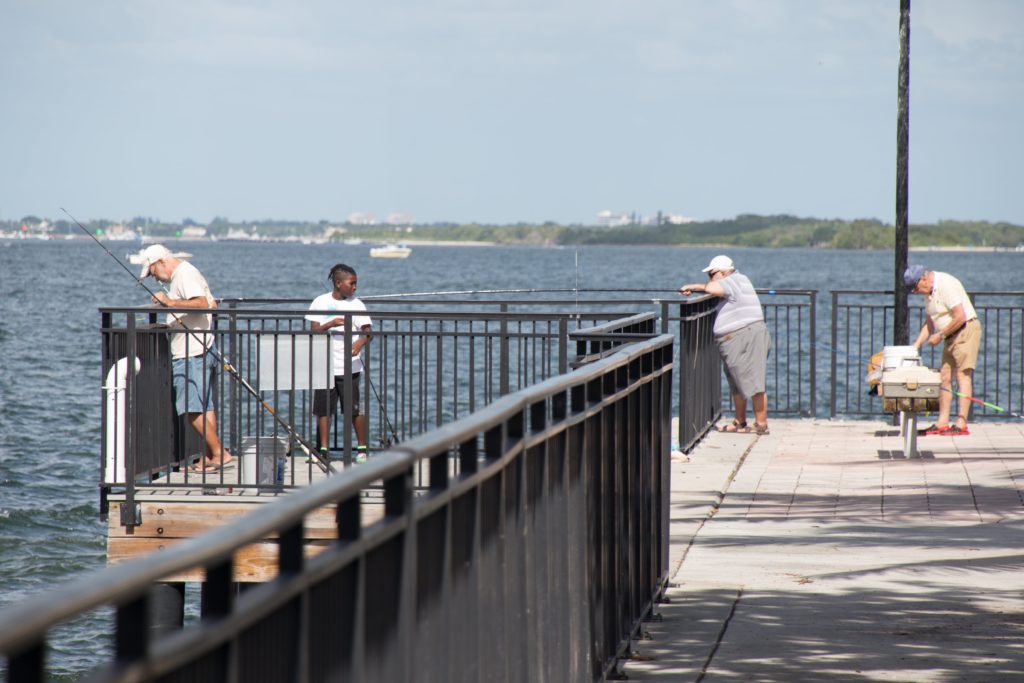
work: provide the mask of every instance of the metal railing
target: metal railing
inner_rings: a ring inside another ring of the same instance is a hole
[[[704,296],[679,304],[678,328],[679,346],[677,363],[678,373],[678,431],[676,436],[679,449],[688,453],[712,427],[722,413],[722,385],[721,360],[712,334],[718,299],[710,296]],[[671,319],[666,311],[661,317],[666,326]]]
[[[830,346],[825,350],[831,353],[830,374],[832,379],[829,398],[830,416],[849,415],[876,415],[882,413],[881,401],[868,395],[864,379],[870,357],[887,345],[892,345],[893,295],[890,291],[842,290],[832,292]],[[975,292],[970,294],[982,328],[982,342],[973,381],[973,397],[1005,409],[1001,411],[974,404],[971,417],[1001,417],[1007,412],[1021,413],[1024,406],[1024,292]],[[911,305],[909,328],[912,343],[924,323],[924,309],[919,305]],[[922,362],[936,369],[941,365],[942,344],[933,347],[925,346],[922,350]],[[920,297],[913,296],[910,303],[919,303]]]
[[[665,335],[624,346],[613,355],[505,396],[459,420],[423,434],[352,469],[264,507],[240,520],[145,558],[95,572],[0,613],[0,652],[7,656],[9,681],[40,681],[45,677],[48,640],[55,625],[106,605],[116,609],[112,660],[91,673],[91,681],[319,681],[602,680],[626,651],[665,585],[668,563],[669,461],[673,336]],[[201,620],[168,637],[151,639],[147,614],[150,584],[196,566],[205,569]],[[239,594],[232,583],[234,554],[246,545],[275,537],[279,547],[279,574],[271,581]],[[304,522],[315,510],[335,505],[337,539],[312,558],[304,557]],[[384,518],[369,524],[360,523],[365,491],[379,482],[383,493]],[[415,473],[422,463],[430,474],[426,490],[416,489]]]
[[[343,405],[353,405],[353,391],[360,390],[363,413],[369,416],[372,444],[398,443],[469,413],[509,393],[568,370],[568,313],[438,312],[421,310],[400,312],[374,311],[373,341],[362,351],[365,364],[358,388],[347,383]],[[125,491],[128,501],[120,510],[132,515],[134,490],[141,479],[149,489],[195,486],[260,490],[303,485],[313,478],[314,461],[282,457],[282,468],[272,462],[265,470],[279,469],[275,476],[238,467],[228,471],[191,473],[186,466],[202,453],[202,439],[174,415],[166,328],[156,324],[152,308],[108,308],[102,310],[102,366],[106,380],[101,471],[101,511],[105,513],[110,491]],[[311,333],[303,319],[307,311],[221,308],[210,310],[215,319],[214,337],[222,359],[231,364],[252,391],[222,372],[213,386],[220,440],[237,456],[255,443],[254,464],[266,462],[259,452],[260,447],[295,454],[303,453],[279,421],[291,426],[308,448],[317,448],[317,422],[311,410],[314,389],[331,386],[334,372],[328,365],[327,335]],[[334,419],[330,444],[345,464],[351,464],[353,440],[351,419]],[[575,323],[607,317],[603,314],[584,314]],[[128,358],[137,358],[138,374],[128,371]],[[351,345],[351,312],[345,336]],[[345,374],[352,377],[349,359]]]
[[[572,340],[580,357],[618,343],[648,337],[657,329],[655,315],[662,315],[661,331],[673,331],[681,350],[690,342],[683,317],[670,317],[673,302],[685,307],[682,298],[590,298],[595,292],[573,292],[574,298],[560,298],[563,292],[530,292],[536,299],[510,299],[507,292],[482,293],[476,298],[432,296],[395,296],[373,299],[374,339],[363,351],[366,368],[358,388],[369,423],[371,448],[405,440],[472,411],[505,394],[564,371],[574,362],[569,353]],[[202,440],[172,411],[165,330],[155,324],[158,311],[151,308],[102,308],[104,374],[132,350],[141,361],[141,372],[114,378],[113,397],[104,404],[104,442],[101,511],[106,514],[108,493],[125,489],[128,503],[120,507],[130,525],[135,482],[143,478],[147,487],[203,486],[259,489],[287,487],[312,480],[315,465],[302,459],[286,458],[279,478],[236,468],[228,472],[190,473],[184,467],[201,453]],[[300,451],[278,423],[279,417],[310,443],[316,442],[316,419],[311,413],[311,397],[318,336],[309,332],[304,321],[306,300],[252,299],[227,301],[214,310],[216,344],[228,361],[257,389],[259,401],[221,372],[214,390],[221,442],[235,454],[256,447],[255,463],[272,471],[276,451]],[[814,410],[814,292],[772,292],[765,299],[765,311],[775,346],[769,380],[771,407],[776,413],[805,414]],[[687,416],[676,443],[689,450],[721,410],[702,410],[694,423],[690,410],[711,384],[686,385],[681,371],[673,408],[682,411],[685,396]],[[354,438],[351,420],[336,415],[331,427],[330,452],[350,464]],[[722,391],[713,389],[709,395],[721,405]],[[271,406],[277,418],[263,408],[261,400]],[[613,342],[608,332],[614,328],[620,336]],[[329,380],[320,369],[321,385]],[[629,313],[646,307],[649,313]],[[351,394],[342,403],[352,405]]]
[[[662,332],[672,329],[670,323],[677,323],[677,404],[679,419],[677,442],[679,449],[688,453],[711,428],[725,410],[731,409],[731,398],[712,333],[718,298],[702,294],[679,303],[678,314],[672,315],[675,301],[661,301]],[[817,412],[816,290],[763,290],[759,289],[766,324],[772,339],[772,349],[769,356],[766,386],[770,415],[813,416]]]

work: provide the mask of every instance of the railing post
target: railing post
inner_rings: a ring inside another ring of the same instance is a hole
[[[26,649],[11,657],[8,662],[7,680],[13,683],[42,683],[47,680],[45,668],[45,643],[35,643]]]
[[[834,419],[837,415],[837,355],[838,333],[837,327],[838,321],[838,303],[839,293],[833,290],[831,293],[832,300],[831,305],[831,340],[830,353],[831,357],[830,362],[830,417]]]
[[[351,351],[353,339],[353,314],[349,312],[344,312],[345,327],[344,332],[344,343],[343,347],[346,351],[344,355],[343,368],[345,378],[344,387],[344,396],[339,397],[344,405],[344,411],[342,416],[344,445],[343,454],[345,467],[351,466],[353,461],[351,443],[353,428],[353,418],[355,406],[353,404],[352,357]],[[337,410],[328,420],[333,422],[335,426],[335,434],[337,429]],[[330,407],[329,394],[328,390],[328,408]],[[333,383],[333,377],[329,380]]]
[[[225,426],[233,424],[234,428],[230,430],[230,441],[232,453],[241,453],[241,435],[242,431],[241,418],[239,410],[239,394],[241,388],[236,381],[231,392],[227,392],[228,396],[230,420],[221,418]],[[237,315],[235,311],[238,303],[233,301],[228,304],[230,311],[229,316],[227,352],[226,358],[230,358],[231,364],[236,368],[240,368],[240,345],[236,337],[237,333]],[[216,327],[217,316],[214,316],[214,327]]]
[[[115,645],[116,657],[118,661],[129,662],[145,658],[148,649],[149,637],[149,623],[148,619],[149,603],[148,595],[144,593],[127,603],[119,606],[116,613],[116,624]]]
[[[560,317],[558,323],[558,374],[565,374],[568,370],[568,320],[564,317]]]
[[[816,307],[817,290],[812,290],[809,297],[810,307],[810,360],[810,417],[817,417],[817,395],[816,350],[817,346]]]
[[[509,352],[508,321],[503,315],[500,322],[499,359],[499,395],[503,396],[508,394],[510,389],[509,381],[510,365]],[[508,312],[508,306],[505,302],[499,305],[501,313],[504,314]]]
[[[123,427],[125,431],[125,451],[123,455],[125,459],[125,498],[120,511],[120,523],[130,530],[141,522],[140,515],[135,500],[135,481],[138,461],[137,446],[137,429],[138,411],[135,407],[137,389],[135,367],[137,348],[135,317],[134,313],[129,313],[126,318],[126,364],[127,368],[125,383],[125,415]]]

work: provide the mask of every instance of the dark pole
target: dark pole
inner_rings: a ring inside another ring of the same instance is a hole
[[[895,260],[894,345],[904,345],[909,343],[908,319],[909,315],[907,300],[909,290],[903,281],[903,274],[908,264],[908,174],[909,144],[909,90],[910,0],[900,0],[899,51],[897,139],[896,208],[895,237]]]

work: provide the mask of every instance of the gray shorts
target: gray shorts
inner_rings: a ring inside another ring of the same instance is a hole
[[[762,320],[717,338],[716,343],[723,361],[725,373],[732,393],[738,393],[747,398],[766,391],[766,377],[767,361],[771,345],[770,335],[766,325]]]

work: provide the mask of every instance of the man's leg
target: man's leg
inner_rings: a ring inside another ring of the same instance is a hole
[[[322,449],[328,449],[329,424],[329,420],[328,416],[324,415],[318,417],[318,424],[319,446]]]
[[[353,417],[353,424],[357,439],[358,445],[363,446],[367,445],[367,426],[366,417],[361,414]]]
[[[187,413],[187,420],[191,425],[204,439],[206,450],[203,466],[220,465],[226,464],[234,458],[223,446],[217,434],[216,417],[213,411],[198,413]]]
[[[941,388],[939,394],[939,412],[935,425],[938,427],[947,427],[949,424],[949,419],[953,396],[952,391],[952,367],[947,363],[943,363],[940,369],[940,384]]]
[[[766,392],[760,392],[752,396],[752,401],[756,424],[767,425],[768,413],[768,409],[767,396]]]
[[[956,374],[958,391],[961,395],[959,398],[959,407],[957,425],[964,429],[967,427],[967,419],[971,406],[973,394],[973,369],[963,370],[957,369]],[[951,400],[953,394],[949,394]]]
[[[734,407],[735,419],[737,423],[742,424],[746,422],[746,413],[747,401],[745,396],[742,393],[736,392],[732,395]]]

